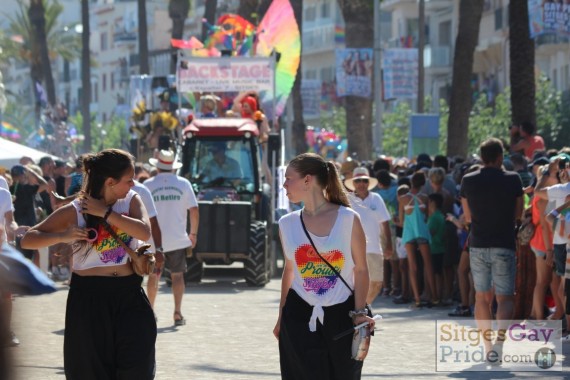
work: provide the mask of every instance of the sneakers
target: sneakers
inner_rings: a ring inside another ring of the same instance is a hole
[[[452,312],[448,313],[448,316],[453,317],[472,317],[473,315],[470,307],[466,307],[464,306],[458,305]]]

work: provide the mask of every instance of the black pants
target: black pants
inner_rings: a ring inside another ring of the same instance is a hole
[[[67,303],[64,344],[64,362],[66,378],[73,380],[139,380],[154,379],[155,369],[155,344],[157,332],[153,311],[141,285],[142,277],[134,275],[124,277],[80,276],[73,273]]]
[[[313,308],[308,304],[294,291],[290,289],[282,313],[279,339],[280,361],[282,379],[299,380],[360,380],[363,362],[355,361],[351,357],[352,334],[336,341],[332,338],[340,332],[350,329],[353,325],[348,312],[354,309],[354,297],[350,297],[343,303],[328,307],[324,307],[324,326],[318,320],[316,332],[310,332],[308,324]]]

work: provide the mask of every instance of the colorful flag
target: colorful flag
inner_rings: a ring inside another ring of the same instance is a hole
[[[20,139],[21,137],[17,128],[8,122],[6,121],[2,121],[0,125],[0,136],[5,138],[12,139]]]

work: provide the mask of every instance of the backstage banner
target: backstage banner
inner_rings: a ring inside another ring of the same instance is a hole
[[[178,78],[179,91],[184,92],[231,92],[254,91],[258,92],[265,91],[274,92],[275,69],[271,58],[256,57],[252,58],[246,57],[217,58],[209,57],[207,58],[190,58],[183,60],[178,70]]]

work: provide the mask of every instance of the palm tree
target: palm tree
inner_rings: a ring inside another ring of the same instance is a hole
[[[36,82],[42,83],[46,72],[52,70],[46,70],[47,65],[42,63],[42,56],[46,54],[49,59],[53,59],[59,56],[66,60],[71,61],[79,57],[80,47],[80,40],[75,33],[70,33],[56,22],[63,11],[63,6],[56,1],[45,1],[42,6],[45,10],[44,22],[45,26],[45,38],[47,42],[37,44],[36,40],[37,36],[35,32],[36,28],[32,24],[29,13],[24,4],[20,3],[18,12],[14,15],[5,15],[9,23],[8,27],[4,34],[0,36],[0,45],[3,49],[5,56],[30,65],[30,73],[33,86]],[[48,80],[46,84],[48,94],[53,90],[51,102],[55,100],[55,89],[52,82]],[[35,8],[32,13],[32,17],[41,19],[41,15],[37,17],[38,9],[38,3],[34,2]],[[47,52],[41,53],[40,47],[47,48]]]
[[[515,1],[509,1],[509,45],[511,96],[512,118],[513,123],[518,124],[525,121],[529,121],[536,125],[535,97],[536,88],[535,86],[534,65],[535,59],[534,46],[534,42],[530,37],[528,7],[528,2],[524,1]]]
[[[292,127],[293,139],[293,146],[296,154],[305,153],[308,149],[308,145],[305,137],[306,131],[306,127],[303,116],[303,104],[301,94],[302,72],[300,61],[292,91],[293,111],[293,123]],[[293,8],[295,16],[299,29],[300,36],[302,33],[303,0],[291,0],[291,4]]]
[[[345,96],[345,102],[348,148],[349,153],[356,153],[359,160],[366,160],[370,159],[372,152],[372,99],[353,96]],[[373,48],[373,43],[374,28],[373,21],[373,2],[368,0],[337,0],[339,6],[342,12],[345,23],[345,39],[347,48]]]
[[[91,118],[90,113],[91,91],[90,50],[90,30],[89,7],[89,0],[81,0],[81,4],[82,34],[81,39],[82,43],[81,60],[81,71],[82,89],[81,104],[82,124],[84,136],[84,152],[91,152]]]
[[[459,155],[465,157],[468,151],[468,138],[469,116],[472,106],[472,91],[470,82],[473,70],[474,52],[478,42],[479,28],[483,10],[484,0],[461,0],[459,7],[459,17],[458,34],[456,39],[453,65],[452,82],[449,111],[448,128],[447,155],[452,156]]]
[[[34,36],[32,40],[34,42],[33,51],[39,50],[40,61],[42,66],[43,76],[45,80],[47,92],[48,103],[52,106],[56,103],[55,87],[49,54],[48,50],[46,30],[46,21],[44,4],[44,0],[31,0],[28,10],[28,16],[30,21],[33,26]]]
[[[210,25],[214,25],[216,23],[216,19],[217,0],[209,0],[205,2],[204,17],[203,17]],[[208,28],[206,24],[202,24],[201,40],[204,41],[208,38]]]
[[[139,59],[140,57],[139,74],[150,74],[149,62],[148,39],[148,33],[146,13],[146,0],[137,0],[138,8],[138,31]]]
[[[172,19],[172,24],[171,39],[183,39],[184,24],[189,12],[190,8],[190,0],[170,0],[168,9],[169,13],[169,17]],[[172,47],[171,50],[171,58],[170,73],[174,75],[176,71],[177,57],[177,49]]]

